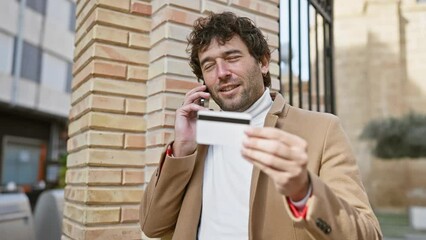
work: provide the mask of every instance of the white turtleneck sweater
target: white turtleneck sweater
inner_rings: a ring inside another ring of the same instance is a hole
[[[228,146],[213,145],[209,147],[205,163],[203,183],[202,202],[202,211],[198,234],[198,240],[248,240],[250,186],[253,166],[240,155],[241,148]],[[266,116],[272,105],[272,100],[268,88],[264,93],[246,112],[252,116],[251,126],[258,127],[263,127]]]

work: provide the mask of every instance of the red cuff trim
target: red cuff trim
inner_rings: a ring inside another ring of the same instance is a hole
[[[294,217],[298,218],[302,218],[305,219],[306,217],[307,212],[308,208],[308,207],[306,204],[305,207],[300,211],[293,205],[288,197],[286,199],[288,204],[289,204],[290,209]]]
[[[166,151],[166,155],[170,157],[173,155],[173,151],[171,143],[167,148]]]

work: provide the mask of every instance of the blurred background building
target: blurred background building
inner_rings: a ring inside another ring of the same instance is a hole
[[[361,134],[368,123],[373,119],[382,119],[401,116],[409,113],[422,114],[426,113],[426,67],[426,46],[422,43],[426,42],[426,2],[419,0],[394,0],[390,1],[368,0],[352,2],[337,0],[333,2],[333,17],[328,20],[316,5],[326,8],[330,1],[311,1],[310,6],[304,1],[290,0],[280,5],[281,13],[281,76],[282,88],[292,105],[308,109],[331,112],[339,116],[353,146],[372,205],[377,208],[386,209],[404,209],[409,206],[410,184],[405,176],[411,176],[411,182],[423,183],[426,187],[426,180],[421,173],[414,173],[413,169],[425,169],[421,162],[414,168],[400,161],[394,164],[389,161],[384,165],[382,161],[373,156],[371,143],[360,138]],[[415,201],[426,202],[426,188],[420,190],[418,185],[415,196],[424,199]],[[333,32],[331,39],[333,48],[329,47],[327,37],[328,32],[324,25],[330,25]],[[328,90],[326,71],[332,71],[331,82],[333,87]],[[331,55],[333,64],[328,67],[325,57]],[[331,99],[334,106],[327,109],[326,105]],[[287,18],[291,7],[291,19]],[[389,179],[399,175],[399,179]],[[289,22],[291,22],[291,35],[289,28]],[[289,65],[293,68],[291,73]]]
[[[425,221],[426,215],[421,218],[412,210],[419,206],[426,206],[426,160],[425,156],[413,158],[392,156],[386,159],[378,157],[373,154],[376,142],[362,139],[361,135],[367,131],[366,127],[375,119],[391,120],[410,114],[423,117],[426,112],[426,45],[426,2],[419,0],[371,0],[353,1],[333,0],[332,37],[332,69],[333,89],[332,98],[335,105],[334,111],[327,111],[326,77],[322,76],[326,68],[324,57],[328,54],[324,33],[323,22],[327,21],[317,9],[316,4],[327,7],[332,1],[310,1],[311,5],[308,10],[305,1],[290,0],[281,2],[281,34],[289,34],[289,21],[282,18],[288,16],[287,9],[292,8],[292,38],[281,37],[281,72],[282,88],[293,105],[307,109],[311,108],[334,113],[339,116],[353,146],[370,201],[380,219],[385,235],[405,239],[425,239],[424,235],[411,238],[407,234],[415,222],[415,218]],[[394,144],[387,142],[395,148],[403,148],[401,138],[409,139],[398,126],[390,128],[389,123],[376,127],[388,132]],[[412,141],[415,146],[425,146],[426,134],[424,127],[415,128],[411,126]],[[312,107],[308,106],[309,98],[312,98]],[[289,71],[290,63],[293,68],[292,75]],[[292,51],[288,50],[291,38]],[[421,125],[425,126],[425,117]],[[302,26],[300,34],[298,25]]]
[[[364,128],[371,119],[386,118],[391,116],[398,117],[411,112],[421,114],[426,113],[426,50],[426,2],[419,0],[385,1],[364,1],[350,2],[340,1],[335,1],[335,69],[337,112],[354,145],[367,189],[373,206],[380,208],[405,208],[410,205],[409,201],[406,197],[410,190],[410,186],[405,173],[412,177],[412,182],[422,183],[423,187],[418,191],[425,193],[420,197],[424,205],[426,200],[426,180],[420,172],[412,172],[400,162],[393,167],[388,168],[384,165],[378,166],[381,162],[371,155],[371,147],[368,142],[360,140],[360,136]],[[417,161],[421,163],[415,168],[426,170],[421,164],[426,161]]]
[[[67,123],[70,106],[70,91],[73,54],[75,21],[75,1],[69,0],[5,0],[0,2],[0,129],[0,185],[4,187],[7,183],[12,182],[29,194],[40,188],[52,186],[58,183],[58,161],[61,156],[66,153]]]

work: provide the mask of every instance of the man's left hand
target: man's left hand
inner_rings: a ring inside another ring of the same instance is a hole
[[[307,151],[307,142],[303,139],[295,135],[276,128],[266,127],[264,128],[250,128],[246,130],[247,138],[243,141],[242,155],[245,159],[252,163],[272,179],[278,192],[288,197],[293,201],[299,201],[307,195],[309,187],[309,179],[307,169],[308,158]]]

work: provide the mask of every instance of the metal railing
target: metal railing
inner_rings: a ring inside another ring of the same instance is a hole
[[[287,16],[281,16],[281,25],[285,17],[287,32],[280,32],[280,38],[284,37],[283,34],[287,34],[288,50],[281,46],[280,52],[287,50],[287,56],[280,55],[280,62],[283,61],[286,66],[287,71],[280,77],[281,83],[281,92],[288,95],[290,105],[292,105],[311,110],[328,112],[335,114],[335,97],[333,67],[333,0],[285,0],[281,6],[287,8]],[[308,60],[302,64],[302,57]],[[307,29],[302,35],[302,28]],[[292,4],[298,4],[295,12],[295,6]],[[293,49],[296,49],[296,54],[293,53]],[[303,79],[302,73],[306,73]],[[301,43],[304,38],[305,44]]]

